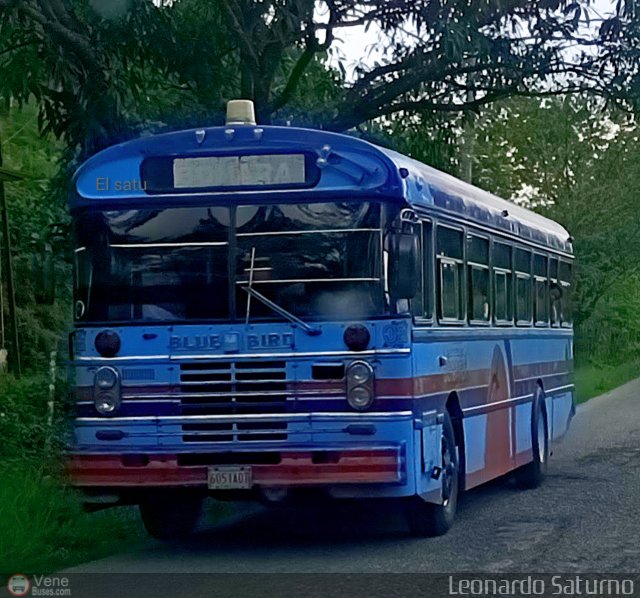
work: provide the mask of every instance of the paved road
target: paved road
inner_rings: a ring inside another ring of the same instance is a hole
[[[579,408],[568,437],[555,451],[546,483],[539,489],[522,492],[504,479],[467,493],[461,503],[455,527],[444,537],[433,539],[409,538],[401,515],[376,506],[354,505],[323,510],[311,509],[283,510],[261,509],[217,527],[205,528],[186,544],[171,547],[153,542],[142,550],[97,561],[72,569],[76,572],[262,573],[323,572],[489,572],[493,573],[554,572],[637,572],[640,568],[640,380],[636,380]]]

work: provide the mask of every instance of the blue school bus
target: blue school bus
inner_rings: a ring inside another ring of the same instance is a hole
[[[452,525],[460,492],[512,471],[523,486],[535,487],[544,479],[552,444],[566,432],[574,411],[572,311],[572,239],[561,225],[399,154],[349,136],[316,130],[256,125],[248,101],[230,102],[227,125],[151,136],[110,147],[88,160],[75,174],[69,199],[76,229],[74,328],[70,339],[75,405],[68,469],[72,483],[83,490],[88,505],[137,504],[149,534],[164,540],[189,533],[197,521],[204,497],[273,501],[392,498],[402,505],[413,534],[443,535]]]

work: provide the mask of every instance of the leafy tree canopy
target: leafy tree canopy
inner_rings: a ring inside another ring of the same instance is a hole
[[[640,206],[637,200],[640,193],[640,154],[637,150],[639,139],[639,130],[634,118],[618,110],[605,108],[602,101],[575,96],[540,100],[514,99],[493,106],[481,115],[477,127],[475,183],[544,214],[562,223],[574,235],[578,269],[575,308],[576,323],[580,324],[591,317],[598,304],[614,287],[630,277],[636,279],[640,273]]]
[[[219,0],[0,0],[0,94],[24,101],[32,95],[39,102],[41,126],[89,154],[114,141],[130,136],[159,120],[172,126],[196,120],[220,121],[225,100],[235,96],[254,99],[262,123],[296,118],[336,130],[345,130],[380,117],[412,112],[437,113],[476,108],[511,95],[554,94],[585,90],[612,98],[623,98],[638,87],[638,25],[631,0],[617,0],[614,13],[602,20],[592,9],[592,0],[323,0]],[[358,25],[380,29],[381,61],[359,67],[350,81],[325,67],[325,59],[339,37],[348,43],[350,32]]]

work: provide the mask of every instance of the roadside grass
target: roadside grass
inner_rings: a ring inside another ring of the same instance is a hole
[[[610,365],[599,363],[587,363],[579,365],[575,371],[575,376],[577,403],[582,403],[593,397],[597,396],[615,388],[631,380],[640,376],[640,361],[636,360],[616,365]]]
[[[55,414],[49,407],[49,381],[47,375],[28,375],[18,380],[11,375],[1,374],[0,382],[0,578],[16,573],[46,573],[104,556],[142,542],[146,537],[136,511],[132,508],[113,509],[91,514],[84,512],[78,494],[64,485],[60,464],[63,458],[61,447],[65,431],[64,386],[60,385]]]
[[[0,584],[13,573],[33,574],[49,573],[113,554],[125,552],[150,542],[141,521],[136,507],[118,507],[92,513],[83,511],[80,493],[65,485],[62,464],[64,460],[64,445],[69,417],[65,407],[66,390],[62,383],[57,389],[55,413],[49,406],[49,378],[44,375],[28,375],[19,380],[10,375],[0,373]],[[232,504],[207,501],[203,521],[209,523],[219,521],[236,512]]]
[[[73,490],[66,488],[52,475],[50,466],[40,466],[24,459],[0,462],[0,579],[15,573],[47,573],[134,547],[146,541],[146,536],[136,510],[132,507],[117,508],[94,513],[83,512],[79,498]]]

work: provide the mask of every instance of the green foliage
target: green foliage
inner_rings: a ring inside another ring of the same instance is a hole
[[[399,113],[423,114],[459,112],[514,95],[584,90],[614,98],[632,95],[637,86],[639,25],[635,13],[618,2],[616,13],[597,25],[584,27],[594,15],[590,0],[560,0],[461,2],[457,0],[372,0],[363,5],[353,0],[318,3],[313,0],[183,0],[155,2],[148,0],[32,0],[28,3],[0,0],[0,96],[26,102],[35,97],[42,131],[50,131],[86,156],[108,145],[164,123],[174,126],[220,120],[225,100],[235,96],[254,99],[260,121],[287,120],[292,113],[299,117],[309,91],[313,111],[309,121],[337,130],[347,130],[374,119]],[[321,65],[338,38],[346,39],[358,24],[380,30],[380,60],[357,68],[353,82]],[[578,35],[590,52],[575,48]]]
[[[29,377],[18,381],[12,376],[4,374],[0,378],[0,438],[4,439],[0,445],[0,459],[32,458],[36,461],[42,459],[45,453],[45,448],[55,435],[53,427],[48,425],[49,416],[48,397],[48,380],[44,377]]]
[[[626,113],[606,108],[599,102],[575,96],[548,100],[514,99],[506,103],[497,104],[485,112],[477,129],[475,182],[481,186],[534,209],[562,223],[574,237],[578,268],[575,292],[575,321],[580,326],[592,316],[601,301],[615,291],[619,282],[640,273],[640,205],[636,200],[640,191],[640,153],[637,149],[638,129],[634,120]]]
[[[63,158],[68,158],[61,143],[54,141],[51,136],[43,137],[39,136],[36,106],[28,104],[19,109],[15,107],[0,112],[0,139],[4,164],[27,175],[27,180],[5,184],[10,228],[21,353],[23,365],[27,370],[43,370],[48,362],[50,352],[56,349],[62,332],[69,321],[71,285],[70,259],[71,253],[70,220],[66,203],[68,181],[67,170],[72,162],[63,163]],[[54,304],[42,304],[48,300],[46,286],[54,286]]]
[[[600,363],[587,363],[579,365],[576,369],[575,374],[576,394],[578,403],[582,403],[592,398],[603,394],[629,381],[637,378],[640,374],[640,360],[636,357],[631,361],[627,361],[613,365]]]
[[[34,573],[47,573],[111,554],[116,551],[142,544],[146,539],[137,512],[132,507],[90,514],[83,511],[77,494],[60,483],[59,475],[51,474],[51,462],[43,457],[40,463],[32,461],[0,461],[0,571],[0,581],[15,572]]]
[[[33,375],[17,380],[10,375],[0,375],[0,481],[0,579],[16,572],[48,572],[109,554],[125,545],[142,541],[144,534],[136,512],[129,508],[94,514],[83,513],[80,495],[64,485],[62,443],[65,435],[67,399],[65,385],[58,380],[53,411],[50,403],[49,379],[46,375],[37,376]]]

